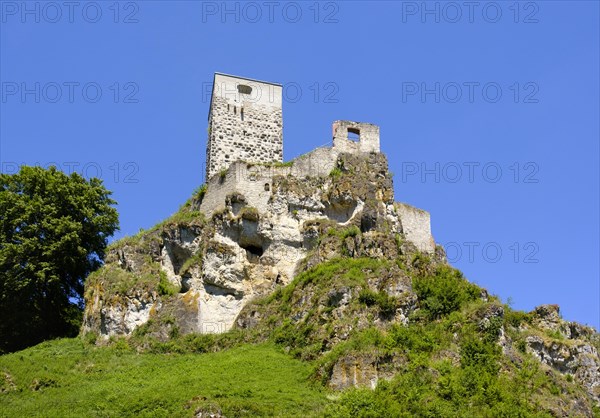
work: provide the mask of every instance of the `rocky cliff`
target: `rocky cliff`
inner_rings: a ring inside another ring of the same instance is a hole
[[[335,155],[335,166],[327,176],[300,176],[273,171],[293,167],[260,167],[269,174],[250,180],[252,173],[239,180],[240,165],[247,169],[246,163],[236,163],[195,196],[172,218],[150,230],[116,243],[109,249],[105,267],[90,277],[87,284],[84,332],[94,331],[103,336],[127,335],[151,318],[174,310],[176,325],[182,332],[223,332],[230,329],[240,311],[250,300],[291,282],[300,264],[315,247],[322,233],[330,227],[359,231],[367,240],[372,239],[371,255],[375,257],[385,255],[375,238],[381,235],[401,237],[405,218],[407,230],[424,251],[434,251],[435,247],[429,231],[428,214],[406,205],[394,203],[392,183],[384,154],[374,153],[361,156],[347,154]],[[219,204],[201,211],[206,201],[216,201],[220,197]],[[255,194],[247,183],[258,186],[261,195]],[[227,184],[228,177],[233,177],[232,184]]]
[[[287,164],[260,165],[237,162],[211,179],[175,215],[153,228],[111,245],[103,268],[89,276],[86,285],[86,304],[82,334],[94,333],[103,338],[135,335],[162,341],[193,333],[222,333],[236,329],[252,341],[273,340],[295,356],[316,362],[315,377],[333,389],[361,386],[374,387],[405,372],[422,360],[419,352],[429,359],[430,378],[437,382],[444,374],[437,365],[467,365],[470,360],[466,355],[479,340],[497,366],[496,375],[516,380],[521,370],[533,370],[530,361],[538,365],[530,376],[542,376],[553,384],[532,388],[536,405],[555,416],[591,416],[593,403],[600,405],[600,341],[594,329],[560,319],[557,306],[545,305],[530,313],[516,312],[468,281],[447,264],[443,248],[436,246],[430,233],[428,213],[394,201],[392,178],[382,153],[349,154],[320,149]]]

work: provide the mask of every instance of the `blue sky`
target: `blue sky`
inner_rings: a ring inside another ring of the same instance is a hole
[[[559,303],[564,317],[600,327],[599,240],[599,8],[597,2],[475,2],[470,8],[462,2],[293,2],[228,2],[165,1],[55,3],[51,2],[0,2],[0,83],[0,159],[2,172],[12,172],[21,164],[56,164],[64,170],[102,177],[118,202],[121,224],[120,237],[147,228],[174,212],[203,180],[208,104],[206,89],[216,71],[282,83],[284,87],[284,159],[288,160],[331,140],[331,122],[340,118],[380,124],[382,150],[388,155],[397,199],[430,211],[435,240],[447,247],[450,260],[469,278],[505,300],[510,297],[516,308],[529,310],[542,303]]]

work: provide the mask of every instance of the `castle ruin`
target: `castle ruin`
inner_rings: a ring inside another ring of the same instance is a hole
[[[254,207],[260,212],[268,212],[274,176],[292,176],[296,178],[315,177],[327,177],[337,165],[339,154],[367,154],[380,152],[380,134],[378,125],[342,120],[334,121],[332,127],[331,146],[319,147],[283,165],[282,85],[273,83],[219,73],[215,73],[209,115],[209,132],[207,144],[206,167],[207,191],[199,209],[209,217],[231,204],[231,196],[238,195],[244,196],[244,206]],[[398,204],[395,209],[403,220],[405,236],[422,251],[432,252],[436,249],[430,230],[430,213],[405,204]],[[352,213],[341,214],[323,213],[344,223],[351,218]]]
[[[437,250],[430,229],[430,216],[427,212],[394,200],[393,175],[389,172],[387,158],[380,150],[379,126],[371,124],[340,120],[334,122],[328,144],[283,163],[281,85],[221,74],[215,74],[209,117],[209,135],[207,149],[207,185],[182,210],[199,211],[203,214],[188,221],[166,222],[131,240],[123,241],[106,256],[106,264],[96,276],[97,284],[87,285],[83,332],[97,332],[107,338],[112,335],[129,335],[142,324],[167,324],[154,318],[175,318],[175,325],[182,334],[197,332],[208,333],[225,332],[234,326],[244,308],[250,301],[273,292],[276,287],[289,284],[307,264],[346,255],[354,257],[395,258],[399,253],[408,254],[418,251],[436,256]],[[104,284],[116,270],[144,286],[117,297]],[[160,275],[157,285],[165,278],[179,293],[170,296],[148,288],[146,276],[155,272],[158,266]],[[397,320],[406,321],[405,313],[399,311]],[[394,292],[404,293],[402,287],[394,284]]]

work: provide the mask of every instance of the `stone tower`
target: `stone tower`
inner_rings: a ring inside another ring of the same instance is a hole
[[[282,113],[282,85],[219,73],[215,72],[208,121],[208,134],[206,164],[206,181],[221,170],[228,168],[231,163],[238,160],[259,163],[282,162],[283,156],[283,141],[282,134],[283,130]]]

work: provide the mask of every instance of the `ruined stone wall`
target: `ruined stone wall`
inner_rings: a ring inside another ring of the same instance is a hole
[[[274,176],[293,176],[297,178],[312,177],[323,177],[328,176],[336,164],[338,154],[333,148],[318,148],[295,159],[288,165],[246,163],[239,161],[231,164],[226,172],[221,175],[213,176],[207,183],[208,187],[200,208],[202,212],[209,216],[225,207],[227,196],[237,193],[245,196],[247,205],[262,211],[266,210]]]
[[[210,179],[213,175],[226,168],[235,161],[240,160],[259,163],[281,162],[283,158],[283,129],[281,99],[281,86],[217,74],[214,83],[210,109],[206,164],[206,180]]]
[[[380,153],[379,127],[373,124],[339,120],[333,123],[333,146],[318,148],[285,164],[281,164],[283,155],[282,134],[281,86],[216,73],[209,117],[209,138],[207,148],[207,190],[199,209],[209,217],[215,213],[230,207],[233,211],[244,206],[255,208],[261,213],[272,211],[271,203],[274,176],[291,176],[299,179],[321,177],[327,177],[337,165],[339,155],[345,153],[353,154]],[[429,213],[402,203],[395,206],[406,239],[414,243],[419,250],[430,253],[435,252],[435,243],[431,234]]]
[[[299,178],[306,177],[304,176],[319,177],[328,176],[335,167],[339,153],[336,149],[329,147],[320,147],[322,148],[317,148],[310,152],[302,155],[293,160],[293,165],[291,169],[291,174]]]
[[[373,124],[339,120],[333,123],[333,146],[339,152],[355,153],[360,152],[380,152],[380,144],[379,127]],[[349,139],[350,134],[355,134],[358,138],[356,141]]]
[[[403,203],[396,203],[395,205],[401,224],[402,230],[407,240],[413,243],[421,251],[429,253],[433,253],[435,250],[435,243],[431,234],[430,221],[430,214],[425,211]]]
[[[272,210],[270,200],[272,196],[273,180],[275,176],[290,176],[300,179],[307,177],[327,177],[331,171],[336,165],[339,154],[334,148],[319,148],[309,153],[304,155],[292,161],[291,165],[284,166],[276,165],[263,165],[241,162],[234,162],[223,175],[213,176],[208,183],[208,188],[199,209],[208,217],[224,209],[229,205],[233,206],[235,212],[236,202],[231,202],[231,198],[237,195],[243,196],[244,201],[239,203],[239,207],[246,206],[255,208],[261,213],[267,213]],[[431,233],[429,212],[401,203],[395,203],[394,208],[400,222],[399,232],[402,232],[408,241],[413,243],[419,250],[428,253],[435,253],[435,242]]]
[[[247,206],[253,207],[261,211],[265,211],[267,207],[267,203],[271,194],[270,189],[274,173],[282,169],[257,165],[249,165],[244,162],[234,162],[229,168],[225,174],[213,176],[208,183],[207,191],[202,201],[200,208],[202,212],[209,216],[216,212],[225,209],[228,197],[239,193],[245,197]]]

